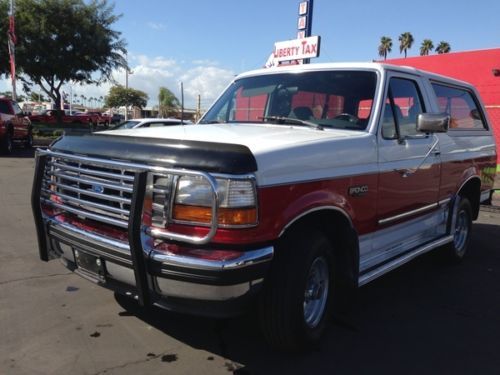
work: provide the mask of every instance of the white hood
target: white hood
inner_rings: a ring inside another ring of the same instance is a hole
[[[264,124],[201,124],[199,125],[171,126],[166,127],[107,131],[99,133],[122,136],[185,140],[244,145],[250,149],[257,161],[258,169],[256,175],[260,185],[279,184],[294,181],[330,178],[338,173],[347,173],[344,169],[356,165],[366,165],[370,163],[376,163],[376,157],[373,136],[365,132],[347,130],[329,129],[321,130],[300,126]]]

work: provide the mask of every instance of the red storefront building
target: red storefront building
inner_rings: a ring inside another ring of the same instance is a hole
[[[490,119],[493,124],[497,146],[500,147],[500,48],[492,49],[442,54],[386,60],[386,63],[408,66],[448,76],[468,82],[474,85],[478,90],[487,110]],[[500,151],[497,160],[497,164],[500,164]]]

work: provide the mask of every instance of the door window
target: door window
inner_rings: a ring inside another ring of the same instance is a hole
[[[421,95],[416,82],[412,80],[399,78],[391,78],[388,92],[388,96],[385,102],[384,114],[382,118],[382,136],[387,139],[395,139],[418,134],[416,124],[418,114],[425,112]]]
[[[7,114],[11,114],[9,106],[7,102],[5,101],[0,101],[0,113]]]

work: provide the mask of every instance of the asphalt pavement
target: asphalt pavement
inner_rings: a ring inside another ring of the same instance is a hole
[[[13,156],[0,158],[0,374],[315,374],[499,374],[500,367],[500,208],[488,207],[481,211],[479,220],[474,224],[470,251],[463,263],[456,265],[444,264],[438,253],[427,254],[360,289],[350,315],[332,321],[322,342],[305,354],[289,356],[274,352],[267,347],[259,331],[256,316],[252,310],[245,316],[224,320],[209,319],[177,314],[154,308],[141,310],[134,304],[69,272],[57,261],[46,263],[39,260],[34,226],[31,214],[30,195],[34,167],[32,150],[16,150]]]

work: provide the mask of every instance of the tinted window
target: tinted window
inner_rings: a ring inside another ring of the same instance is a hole
[[[319,71],[313,72],[270,74],[245,78],[235,81],[207,113],[200,123],[226,122],[235,123],[239,122],[272,123],[266,116],[298,119],[316,123],[325,127],[359,130],[364,130],[368,123],[372,110],[372,106],[377,80],[376,73],[368,71]]]
[[[2,100],[1,102],[0,100],[0,113],[9,114],[11,114],[10,107],[7,102]]]
[[[140,121],[128,121],[123,123],[118,126],[115,127],[115,129],[129,129],[133,128],[140,123],[138,122]]]
[[[446,113],[451,116],[450,129],[486,129],[485,123],[482,115],[477,105],[472,92],[464,89],[433,83],[432,86],[437,97],[439,107],[441,112]]]
[[[12,104],[14,111],[16,115],[21,115],[23,112],[19,105],[15,102],[12,102]]]
[[[398,130],[401,137],[418,134],[416,126],[417,115],[425,111],[418,86],[416,82],[411,80],[399,78],[392,78],[390,81],[388,96],[385,103],[384,114],[382,118],[382,134],[384,138],[393,139],[397,138]]]

